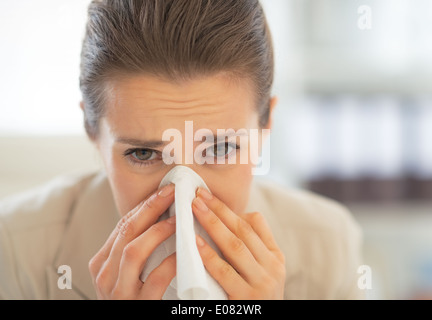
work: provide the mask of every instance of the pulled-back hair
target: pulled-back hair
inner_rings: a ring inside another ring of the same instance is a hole
[[[258,0],[93,0],[88,9],[88,20],[82,48],[81,59],[80,88],[83,96],[85,129],[91,138],[95,138],[98,133],[100,118],[104,115],[105,93],[107,82],[114,77],[128,75],[151,75],[174,81],[178,81],[225,72],[233,76],[250,80],[256,93],[256,108],[259,113],[260,125],[265,126],[268,121],[271,90],[273,79],[273,51],[271,37],[263,10]]]

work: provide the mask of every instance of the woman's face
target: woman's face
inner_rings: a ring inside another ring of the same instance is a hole
[[[177,164],[167,165],[161,157],[165,147],[172,142],[183,151],[177,163],[188,166],[201,176],[213,194],[220,199],[235,212],[243,214],[249,198],[249,189],[252,179],[253,162],[240,163],[240,150],[236,150],[233,145],[220,144],[217,148],[217,129],[233,129],[237,132],[241,129],[259,129],[258,120],[252,88],[248,81],[234,81],[225,74],[219,74],[214,76],[176,83],[149,76],[140,76],[118,79],[111,82],[107,97],[106,114],[101,120],[99,135],[95,142],[100,152],[108,177],[119,213],[124,215],[155,191],[165,174]],[[199,144],[207,157],[216,156],[226,160],[224,164],[215,164],[207,163],[198,165],[193,158],[193,164],[185,164],[185,134],[191,130],[185,130],[185,121],[192,121],[194,134],[198,129],[209,129],[215,135],[214,142],[210,146],[205,140],[192,142],[194,151]],[[172,128],[181,133],[182,141],[163,141],[163,132],[174,132]],[[228,158],[237,153],[236,164],[228,164]]]

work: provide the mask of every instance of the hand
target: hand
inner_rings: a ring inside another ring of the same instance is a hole
[[[201,237],[197,236],[197,245],[204,264],[210,274],[223,288],[227,294],[229,299],[283,299],[285,276],[285,257],[277,245],[270,229],[262,215],[258,213],[235,214],[222,202],[204,189],[198,188],[197,197],[193,202],[193,210],[197,219],[221,251],[227,261],[221,258]]]
[[[141,203],[121,219],[101,249],[89,262],[89,268],[96,291],[99,299],[161,299],[171,281],[176,273],[176,260],[174,254],[169,256],[156,268],[150,273],[144,284],[140,279],[141,273],[148,258],[158,245],[175,233],[175,216],[163,221],[157,222],[158,218],[174,201],[174,185],[170,184],[160,190]]]

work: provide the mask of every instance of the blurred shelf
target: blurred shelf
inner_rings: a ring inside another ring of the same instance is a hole
[[[346,179],[340,179],[329,177],[323,177],[323,178],[307,182],[306,185],[308,189],[346,204],[363,203],[381,205],[385,208],[391,204],[398,203],[394,209],[396,209],[400,206],[404,207],[410,203],[414,206],[419,203],[423,203],[432,202],[432,179],[423,179],[412,176],[406,176],[389,179],[383,179],[371,177],[366,177],[352,180]]]

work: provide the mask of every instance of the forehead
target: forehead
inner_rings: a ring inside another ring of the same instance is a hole
[[[255,95],[252,89],[252,85],[246,79],[235,79],[224,74],[194,79],[188,81],[176,82],[149,76],[122,77],[110,82],[107,100],[106,120],[114,131],[118,131],[124,134],[146,133],[148,135],[159,135],[164,130],[170,128],[184,128],[184,121],[194,121],[194,129],[207,128],[212,130],[233,128],[233,129],[254,127],[254,122],[258,123],[255,105]]]

